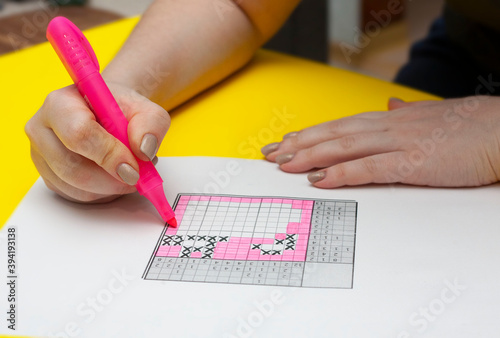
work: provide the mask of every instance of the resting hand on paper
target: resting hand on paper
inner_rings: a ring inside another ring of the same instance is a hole
[[[279,164],[283,171],[295,173],[321,169],[309,174],[308,178],[314,186],[321,188],[333,188],[348,185],[359,185],[371,183],[401,183],[426,186],[457,187],[487,185],[500,180],[500,98],[488,97],[469,97],[471,98],[437,101],[426,101],[407,103],[395,99],[389,101],[389,111],[370,112],[327,122],[285,136],[282,142],[265,146],[262,151],[268,160]]]
[[[48,187],[66,199],[81,202],[106,202],[124,194],[136,191],[134,185],[139,177],[137,162],[129,149],[97,123],[93,114],[89,109],[74,85],[50,93],[41,108],[26,125],[26,132],[30,140],[32,160]],[[142,160],[154,159],[157,150],[170,125],[170,117],[164,109],[129,88],[114,84],[108,85],[129,122],[128,133],[131,146],[135,155]]]

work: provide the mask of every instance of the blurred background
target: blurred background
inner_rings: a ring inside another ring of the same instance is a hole
[[[406,62],[411,44],[425,36],[433,20],[440,15],[445,0],[304,0],[283,28],[265,47],[308,58],[365,74],[389,81],[393,79],[398,69]],[[50,17],[57,15],[64,15],[76,23],[80,28],[85,29],[126,17],[138,15],[144,11],[153,0],[0,0],[0,54],[22,49],[45,40],[45,28]],[[230,0],[206,0],[214,2],[214,7]]]

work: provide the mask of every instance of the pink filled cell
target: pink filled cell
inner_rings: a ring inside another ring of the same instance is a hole
[[[248,256],[248,260],[254,260],[259,258],[260,256],[260,250],[251,250],[250,252],[249,250]]]
[[[248,246],[244,245],[246,246],[241,246],[238,248],[238,252],[241,253],[247,253],[251,250],[250,246]]]
[[[177,232],[178,226],[177,228],[169,227],[168,227],[165,233],[165,234],[170,235],[175,235]]]
[[[307,249],[307,245],[301,245],[297,244],[295,248],[296,250],[294,251],[306,251]]]
[[[167,249],[163,249],[161,250],[159,249],[156,255],[156,256],[165,257],[178,257],[180,252],[182,248],[181,246],[176,246],[178,247],[162,247],[165,248],[169,248]]]
[[[284,204],[292,204],[294,201],[295,200],[289,199],[283,199],[282,202]]]
[[[272,203],[272,199],[268,198],[264,198],[263,200],[262,198],[262,203]]]
[[[186,208],[181,207],[177,207],[175,210],[175,212],[176,216],[183,215],[185,212]]]
[[[227,253],[236,254],[238,252],[238,248],[228,248],[225,252]]]
[[[251,243],[252,239],[253,238],[247,237],[232,237],[229,239],[229,243]]]
[[[312,210],[314,203],[314,201],[307,200],[303,202],[303,208],[306,210]]]
[[[190,196],[186,196],[184,195],[180,197],[179,202],[179,203],[184,204],[188,204],[186,203],[190,200]]]
[[[242,260],[246,260],[248,256],[248,254],[246,253],[242,253],[238,252],[235,257],[235,259]]]
[[[300,227],[300,223],[293,222],[289,222],[287,226],[286,231],[287,234],[295,234],[299,232]]]
[[[251,199],[249,198],[242,198],[241,201],[241,203],[250,203],[251,201]]]
[[[284,233],[277,233],[275,236],[275,238],[279,240],[286,239],[286,234]],[[287,233],[288,231],[288,226],[287,228]]]
[[[161,254],[165,254],[169,252],[171,247],[169,246],[160,246],[157,251],[156,255],[159,255],[161,252]]]
[[[274,239],[272,238],[253,238],[251,242],[251,244],[274,244]]]
[[[231,200],[231,202],[235,203],[239,203],[241,202],[241,198],[239,197],[232,197]]]
[[[251,203],[258,203],[260,204],[262,200],[263,199],[257,198],[252,198],[251,201]]]
[[[201,197],[202,196],[198,196],[194,195],[195,196],[188,196],[191,198],[188,200],[193,201],[199,201]]]
[[[269,260],[272,261],[279,261],[283,260],[283,255],[271,255],[270,257],[269,255]]]
[[[193,252],[192,254],[191,252],[191,257],[194,258],[201,258],[202,256],[202,252]]]
[[[278,204],[281,204],[283,200],[284,199],[274,198],[272,200],[273,205],[274,203]]]
[[[227,242],[218,242],[214,249],[214,253],[224,253],[226,251],[228,244]]]
[[[304,235],[308,235],[310,232],[310,225],[308,222],[307,224],[301,223],[301,224],[297,233],[298,234]]]
[[[221,202],[230,202],[231,200],[231,198],[229,197],[221,197]]]
[[[216,202],[221,201],[222,197],[218,196],[212,196],[210,200]]]
[[[302,255],[295,255],[293,259],[291,260],[298,262],[302,262],[306,261],[306,255],[304,254]]]
[[[200,199],[198,200],[203,201],[208,201],[210,200],[210,196],[200,196]]]

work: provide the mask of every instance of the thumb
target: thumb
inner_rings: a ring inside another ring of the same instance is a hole
[[[388,103],[388,108],[390,111],[393,110],[407,107],[416,106],[426,106],[434,104],[438,102],[439,101],[428,100],[422,101],[406,102],[398,98],[392,97],[390,97]]]

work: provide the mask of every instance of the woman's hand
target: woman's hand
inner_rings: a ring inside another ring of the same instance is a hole
[[[314,186],[322,188],[333,188],[348,185],[359,185],[371,183],[393,183],[398,182],[416,185],[448,187],[480,186],[500,181],[500,98],[490,97],[470,97],[462,99],[406,103],[392,98],[389,103],[389,111],[371,112],[331,121],[285,135],[282,142],[265,146],[262,151],[268,160],[277,163],[283,171],[294,173],[305,172],[318,168],[322,169],[308,175],[308,179]]]
[[[25,129],[31,143],[31,154],[33,162],[48,187],[66,199],[81,202],[105,202],[136,190],[134,186],[139,177],[137,162],[129,149],[97,123],[96,119],[74,85],[50,93],[41,108],[27,123]],[[129,122],[128,131],[129,139],[133,153],[142,160],[153,160],[170,124],[170,117],[164,109],[129,88],[111,83],[109,87]]]

